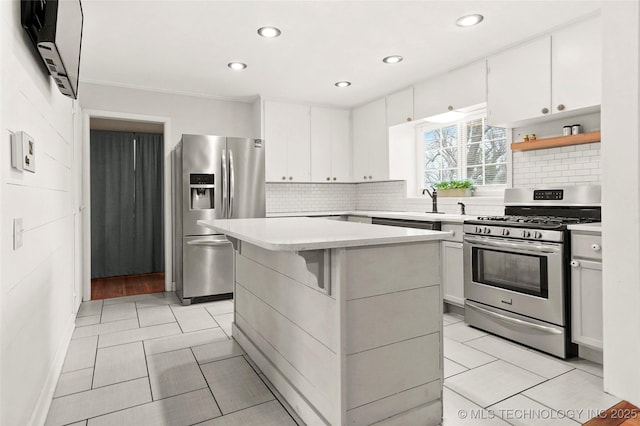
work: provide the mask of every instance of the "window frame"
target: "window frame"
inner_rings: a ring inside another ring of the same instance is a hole
[[[416,133],[416,162],[417,190],[418,197],[426,197],[422,192],[424,184],[424,174],[425,170],[424,157],[424,133],[430,131],[456,125],[458,137],[462,136],[465,140],[458,139],[457,168],[460,180],[466,179],[467,164],[466,151],[467,144],[466,135],[464,131],[464,124],[471,121],[481,119],[487,120],[487,110],[482,111],[467,115],[459,119],[441,123],[426,122],[415,127]],[[506,182],[502,184],[476,185],[474,193],[474,197],[502,197],[504,189],[511,186],[512,172],[512,152],[510,147],[512,140],[512,133],[510,128],[505,128],[506,138]]]

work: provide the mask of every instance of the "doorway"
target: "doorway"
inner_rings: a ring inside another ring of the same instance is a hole
[[[90,119],[89,157],[90,167],[90,228],[91,254],[90,258],[91,300],[165,291],[164,210],[164,123],[158,123],[95,117]]]

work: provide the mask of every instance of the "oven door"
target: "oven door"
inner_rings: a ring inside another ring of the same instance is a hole
[[[564,306],[564,284],[563,245],[559,243],[550,243],[469,235],[464,235],[464,278],[465,298],[474,301],[561,326],[565,325]]]

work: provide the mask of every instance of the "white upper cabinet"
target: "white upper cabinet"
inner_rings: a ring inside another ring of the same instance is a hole
[[[387,127],[405,123],[412,121],[414,116],[414,92],[413,88],[409,88],[386,97],[386,123]]]
[[[352,110],[353,147],[353,180],[357,182],[364,182],[384,180],[388,179],[389,173],[386,116],[386,102],[383,98]]]
[[[351,182],[350,120],[349,111],[345,110],[311,107],[310,113],[311,119],[311,182]]]
[[[520,46],[488,58],[487,90],[488,94],[488,120],[491,125],[512,127],[526,121],[597,106],[601,103],[601,28],[600,17],[596,16]]]
[[[311,177],[310,166],[310,106],[270,101],[265,101],[264,114],[264,128],[266,164],[266,181],[271,182],[309,182]]]
[[[503,125],[520,121],[544,116],[550,114],[551,90],[551,39],[547,36],[488,58],[488,101],[488,120],[491,125]]]
[[[563,29],[552,34],[552,112],[570,111],[578,109],[600,105],[601,101],[601,80],[602,58],[601,47],[602,43],[600,15]]]
[[[414,119],[419,119],[486,102],[486,61],[482,60],[463,67],[416,85],[414,89]]]

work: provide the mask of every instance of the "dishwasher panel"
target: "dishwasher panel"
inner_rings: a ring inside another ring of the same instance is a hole
[[[391,219],[385,218],[373,217],[371,223],[376,224],[401,227],[422,229],[429,230],[441,230],[441,222],[425,221],[421,221],[398,219]]]

